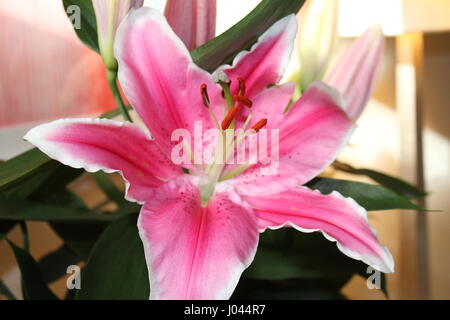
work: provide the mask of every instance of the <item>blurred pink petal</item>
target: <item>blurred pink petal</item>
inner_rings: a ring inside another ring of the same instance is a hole
[[[115,103],[106,80],[106,74],[100,56],[89,49],[79,41],[65,13],[61,1],[21,0],[0,2],[0,17],[2,24],[0,31],[0,43],[3,49],[0,54],[0,72],[2,82],[0,88],[0,126],[79,115],[97,113],[114,108]]]
[[[184,43],[189,50],[191,50],[203,44],[211,39],[215,37],[216,23],[216,0],[168,0],[165,9],[165,15],[170,25],[175,32]]]
[[[356,120],[362,112],[372,92],[375,83],[377,72],[381,64],[381,60],[384,47],[384,37],[381,30],[378,26],[374,26],[367,31],[364,35],[357,39],[349,50],[338,60],[333,68],[329,71],[325,77],[324,82],[334,87],[343,95],[345,102],[344,107],[347,113],[352,120]]]

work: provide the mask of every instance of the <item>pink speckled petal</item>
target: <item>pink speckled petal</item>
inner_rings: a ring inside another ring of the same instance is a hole
[[[339,249],[345,254],[353,259],[360,260],[380,271],[389,273],[394,271],[394,264],[392,256],[388,250],[379,243],[368,222],[366,211],[351,198],[345,198],[337,192],[326,195],[301,187],[284,192],[263,197],[245,197],[246,201],[255,209],[259,217],[259,224],[261,232],[268,228],[273,229],[291,226],[303,232],[321,231],[328,240],[336,241]]]
[[[103,119],[68,119],[60,120],[37,126],[29,131],[24,138],[52,158],[74,168],[83,168],[90,172],[101,170],[109,173],[119,171],[127,182],[127,199],[142,202],[146,201],[151,194],[153,188],[159,187],[162,183],[162,179],[169,179],[181,174],[181,169],[173,165],[171,161],[163,155],[156,144],[146,134],[133,124]]]
[[[183,128],[193,132],[195,121],[201,121],[203,130],[215,127],[209,112],[202,102],[200,87],[203,82],[207,85],[210,100],[218,116],[222,106],[221,87],[214,82],[209,74],[194,64],[188,50],[170,27],[162,14],[152,8],[143,8],[136,10],[132,10],[126,19],[119,28],[115,45],[116,57],[119,63],[119,79],[127,98],[143,120],[158,144],[169,155],[175,143],[171,141],[171,136],[174,130]]]
[[[290,101],[295,90],[295,83],[285,83],[285,84],[273,86],[265,89],[256,95],[252,100],[252,107],[250,108],[242,105],[236,118],[236,128],[240,128],[248,116],[251,111],[252,114],[252,119],[249,124],[251,126],[261,119],[266,118],[268,119],[270,123],[278,123],[284,115],[283,113]]]
[[[191,182],[187,175],[170,181],[159,189],[157,193],[145,204],[139,216],[138,227],[144,246],[151,287],[150,299],[229,299],[243,271],[252,262],[256,249],[259,236],[256,217],[251,209],[231,190],[218,191],[211,199],[205,208],[201,206],[198,187]]]
[[[306,91],[298,101],[294,103],[286,114],[274,119],[268,119],[267,128],[267,136],[271,135],[274,129],[279,129],[279,143],[274,142],[270,147],[272,160],[262,157],[258,158],[258,164],[252,166],[242,174],[232,180],[241,193],[252,195],[260,195],[268,193],[280,192],[305,183],[316,176],[334,160],[338,153],[347,142],[354,128],[353,124],[340,107],[339,94],[329,87],[320,83],[315,83]],[[278,145],[278,153],[275,150]],[[269,163],[263,164],[264,160]],[[278,162],[276,156],[278,154]]]
[[[233,93],[237,93],[238,85],[237,77],[241,77],[245,80],[247,89],[246,96],[252,98],[269,85],[279,82],[289,61],[292,51],[297,30],[296,16],[292,14],[278,21],[263,34],[253,46],[250,51],[244,51],[238,54],[233,61],[232,66],[220,66],[216,72],[221,71],[225,72],[232,82],[231,87]]]

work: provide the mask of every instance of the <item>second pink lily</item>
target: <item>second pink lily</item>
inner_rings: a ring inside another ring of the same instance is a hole
[[[119,78],[127,97],[151,133],[152,138],[133,124],[101,119],[66,119],[42,125],[30,130],[25,138],[51,157],[67,165],[89,171],[120,172],[126,181],[126,198],[143,204],[138,221],[139,232],[144,245],[151,290],[150,299],[225,299],[230,297],[244,269],[250,265],[257,249],[259,234],[268,228],[292,227],[305,232],[320,231],[346,255],[364,262],[383,272],[393,272],[393,261],[389,251],[380,244],[368,223],[366,211],[354,201],[335,192],[325,195],[300,186],[312,179],[331,163],[347,141],[353,129],[353,123],[341,109],[339,95],[324,84],[316,83],[285,113],[285,109],[294,91],[294,84],[272,85],[280,80],[291,53],[297,28],[295,16],[291,15],[274,24],[249,51],[240,52],[231,66],[222,66],[213,76],[193,63],[188,50],[169,26],[165,18],[155,10],[145,8],[133,11],[119,28],[115,49],[119,67]],[[249,134],[255,134],[260,128],[279,129],[279,172],[275,175],[262,175],[261,171],[266,165],[260,162],[230,174],[230,168],[219,163],[200,165],[187,174],[169,159],[176,142],[170,140],[175,129],[184,128],[194,133],[194,121],[201,121],[203,131],[217,127],[221,130],[230,126],[236,129],[246,127]]]

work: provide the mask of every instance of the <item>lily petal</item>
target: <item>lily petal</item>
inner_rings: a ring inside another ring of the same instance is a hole
[[[263,118],[267,118],[272,124],[272,125],[268,127],[273,127],[274,123],[280,124],[280,119],[285,117],[284,112],[288,106],[294,93],[295,89],[295,83],[289,82],[281,85],[273,86],[269,88],[263,90],[262,92],[255,96],[253,100],[252,111],[253,123]]]
[[[181,173],[180,169],[172,164],[161,152],[153,141],[141,130],[133,124],[103,119],[62,119],[34,127],[23,138],[36,146],[50,157],[57,160],[66,165],[76,168],[83,168],[90,173],[102,170],[108,173],[119,171],[127,182],[127,199],[142,202],[146,201],[151,194],[152,189],[161,185],[163,180],[174,177]]]
[[[269,147],[272,160],[259,157],[257,163],[235,178],[233,182],[238,190],[244,194],[253,195],[269,194],[283,191],[304,184],[322,172],[336,158],[338,153],[346,144],[353,130],[354,125],[341,108],[340,96],[335,90],[321,83],[315,83],[304,93],[300,99],[293,104],[287,113],[283,113],[284,108],[276,113],[278,117],[269,118],[266,126],[268,130],[267,135],[274,129],[279,129],[279,140]],[[276,159],[276,150],[273,146],[278,147],[278,159]]]
[[[246,197],[245,199],[256,211],[259,217],[259,224],[261,232],[268,228],[273,229],[291,226],[303,232],[321,231],[328,240],[337,242],[337,247],[345,254],[353,259],[360,260],[380,271],[388,273],[394,271],[394,264],[392,256],[388,250],[380,244],[368,223],[367,212],[351,198],[345,198],[336,191],[328,195],[324,195],[318,192],[302,187],[281,193],[263,197]]]
[[[143,242],[149,274],[151,290],[150,299],[229,299],[243,271],[253,260],[259,236],[256,217],[251,209],[241,201],[239,196],[231,190],[218,191],[210,200],[205,208],[201,206],[199,194],[199,189],[190,181],[188,176],[182,176],[169,182],[160,188],[142,209],[138,222],[139,233]]]
[[[283,114],[283,112],[289,104],[295,89],[295,83],[290,82],[280,85],[276,85],[265,89],[256,95],[252,100],[252,108],[240,108],[240,112],[237,118],[237,123],[236,127],[240,129],[240,125],[244,122],[251,111],[253,120],[251,121],[250,126],[261,119],[266,118],[271,121],[274,119],[279,119]]]
[[[165,9],[165,15],[170,25],[175,32],[183,41],[188,49],[191,50],[203,44],[211,39],[215,36],[216,22],[216,0],[185,0],[181,1],[177,0],[168,0]]]
[[[338,60],[333,68],[329,71],[325,77],[324,82],[334,87],[344,96],[345,102],[345,109],[351,119],[356,120],[362,112],[369,98],[375,83],[377,72],[381,64],[384,45],[384,38],[380,26],[374,26],[367,31],[364,35],[357,39],[349,50]]]
[[[196,66],[193,62],[189,52],[167,23],[166,19],[157,10],[149,8],[142,8],[137,10],[132,10],[127,18],[119,28],[115,45],[115,51],[119,66],[119,79],[126,96],[166,154],[170,154],[172,147],[171,136],[174,130],[183,128],[193,132],[195,121],[201,121],[204,130],[215,127],[208,109],[203,104],[200,88],[203,83],[207,85],[209,99],[218,116],[222,105],[221,89],[219,85],[214,83],[210,74]]]
[[[293,49],[297,28],[297,23],[295,15],[291,14],[277,22],[266,31],[251,48],[250,51],[242,51],[233,60],[232,66],[220,66],[216,72],[222,71],[226,73],[232,82],[231,87],[232,93],[238,93],[238,84],[236,80],[239,77],[243,78],[246,83],[247,91],[246,96],[251,98],[269,85],[279,82],[289,61]]]

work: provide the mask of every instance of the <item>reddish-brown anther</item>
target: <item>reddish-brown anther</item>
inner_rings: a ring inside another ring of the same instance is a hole
[[[210,102],[209,97],[207,91],[207,87],[205,83],[202,83],[200,87],[200,91],[202,98],[203,104],[207,107],[209,107],[210,106]]]
[[[267,122],[267,119],[263,119],[259,120],[255,125],[253,125],[251,129],[255,131],[256,132],[257,132],[265,126],[266,126]]]
[[[235,102],[239,102],[244,104],[245,105],[250,108],[252,107],[252,101],[249,99],[243,96],[239,95],[234,95],[233,98]]]

